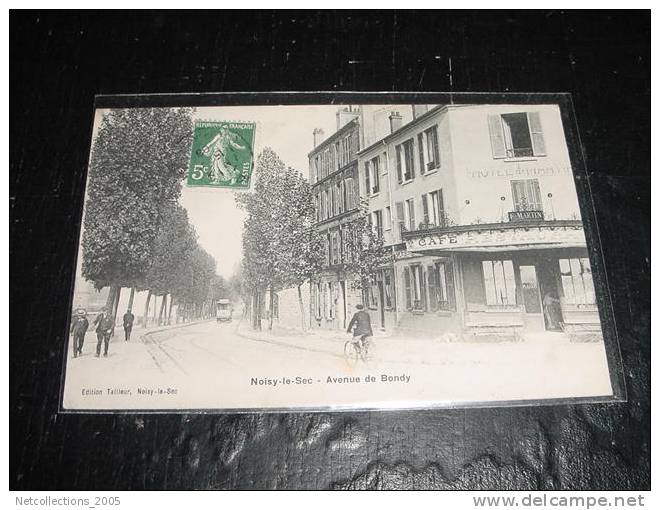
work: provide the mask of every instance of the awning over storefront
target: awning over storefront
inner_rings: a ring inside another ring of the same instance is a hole
[[[436,228],[411,232],[405,232],[403,237],[406,245],[406,251],[416,253],[447,251],[466,252],[491,252],[557,248],[586,248],[586,241],[582,223],[578,220],[540,220],[534,222],[482,224]]]

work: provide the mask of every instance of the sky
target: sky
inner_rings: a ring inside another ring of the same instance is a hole
[[[307,154],[313,149],[313,139],[312,132],[314,128],[323,128],[326,137],[333,133],[336,127],[336,119],[335,114],[339,106],[288,106],[277,106],[204,107],[197,109],[195,116],[196,120],[248,121],[256,123],[255,147],[255,156],[259,154],[264,147],[271,147],[286,164],[308,176],[308,163]],[[212,188],[187,187],[184,183],[180,202],[187,209],[190,221],[197,231],[199,244],[217,261],[217,272],[225,278],[232,275],[240,262],[242,254],[242,230],[245,214],[235,205],[235,192],[228,189]]]

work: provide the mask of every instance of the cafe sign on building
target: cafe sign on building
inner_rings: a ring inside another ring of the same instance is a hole
[[[406,250],[410,252],[420,252],[437,250],[446,251],[490,251],[506,249],[516,250],[534,248],[551,248],[586,247],[586,242],[582,225],[580,221],[570,221],[542,221],[532,226],[508,223],[472,225],[425,231],[412,232],[405,234]]]

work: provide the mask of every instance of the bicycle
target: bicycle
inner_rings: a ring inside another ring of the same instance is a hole
[[[358,360],[362,360],[364,362],[370,361],[372,358],[370,337],[366,335],[363,335],[359,337],[352,337],[344,343],[344,355],[347,361],[351,364],[356,364]]]

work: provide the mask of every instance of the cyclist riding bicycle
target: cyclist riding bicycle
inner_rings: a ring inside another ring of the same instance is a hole
[[[361,304],[357,304],[356,307],[357,311],[353,316],[348,326],[347,332],[353,332],[353,342],[360,342],[360,347],[364,348],[368,341],[373,335],[369,313],[364,310],[364,306]]]

